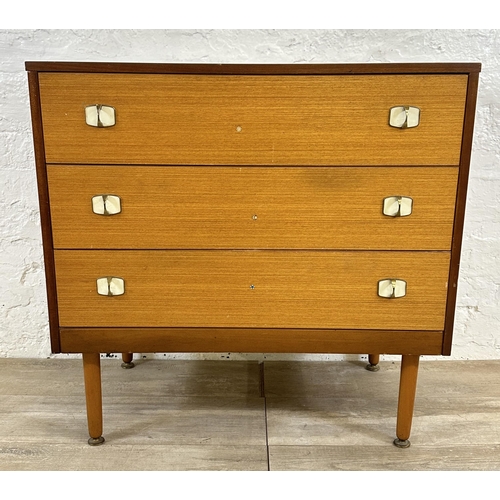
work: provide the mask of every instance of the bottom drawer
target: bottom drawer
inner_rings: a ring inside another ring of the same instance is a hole
[[[157,251],[57,250],[55,255],[59,317],[61,327],[221,327],[439,330],[443,330],[449,265],[449,252],[239,251]],[[407,281],[406,296],[398,298],[383,298],[378,296],[378,280],[395,278]],[[125,289],[123,296],[106,296],[97,294],[96,280],[107,275],[124,279]]]

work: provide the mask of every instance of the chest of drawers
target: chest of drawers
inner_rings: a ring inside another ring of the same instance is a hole
[[[420,355],[450,355],[478,76],[480,64],[219,65],[27,62],[43,235],[52,352],[83,354],[90,444],[103,443],[100,368],[101,352],[122,352],[129,367],[133,352],[214,352],[369,353],[372,370],[380,353],[402,355],[396,446],[408,446]]]

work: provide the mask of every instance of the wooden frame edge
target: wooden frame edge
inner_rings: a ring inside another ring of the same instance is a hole
[[[52,353],[60,353],[59,321],[58,317],[54,254],[53,247],[49,197],[45,157],[39,88],[38,76],[38,72],[28,71],[28,78],[32,125],[35,154],[35,161],[38,189],[42,236],[48,307],[49,324]]]
[[[473,72],[469,74],[468,80],[466,104],[464,120],[464,126],[457,192],[454,227],[453,231],[450,268],[444,333],[443,338],[442,355],[449,356],[451,353],[456,304],[457,291],[463,233],[469,176],[470,164],[472,151],[473,135],[479,79],[479,72]]]
[[[60,329],[62,352],[68,353],[91,352],[247,352],[278,353],[325,353],[358,354],[362,353],[439,355],[441,351],[443,331],[406,331],[295,329],[215,328],[73,328],[66,327]]]
[[[244,64],[225,63],[221,64],[207,63],[141,63],[119,62],[84,62],[26,61],[25,65],[26,71],[69,72],[98,72],[121,73],[155,73],[190,74],[251,75],[314,75],[379,74],[397,74],[462,73],[480,72],[481,63],[473,62],[423,63],[340,63],[278,64],[274,63],[264,64],[256,64],[252,63]]]

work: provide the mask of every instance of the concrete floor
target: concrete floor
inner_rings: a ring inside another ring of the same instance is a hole
[[[399,363],[382,362],[380,372],[365,371],[363,362],[304,362],[186,361],[138,360],[133,370],[122,370],[118,359],[102,361],[103,404],[105,445],[88,447],[82,365],[79,359],[0,359],[0,470],[310,470],[407,470],[500,470],[500,361],[421,361],[410,449],[394,448],[399,372]]]

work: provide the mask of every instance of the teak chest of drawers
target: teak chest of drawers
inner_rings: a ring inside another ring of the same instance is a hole
[[[450,355],[458,273],[480,63],[417,64],[221,65],[27,62],[45,256],[52,352],[83,354],[90,444],[103,443],[100,368],[100,352],[121,352],[129,367],[133,352],[227,352],[370,353],[370,368],[376,368],[380,353],[402,355],[396,446],[408,447],[420,355]]]

